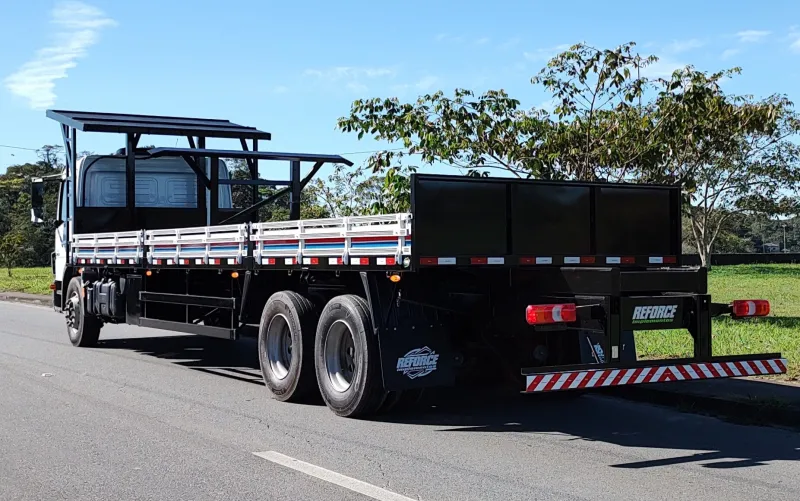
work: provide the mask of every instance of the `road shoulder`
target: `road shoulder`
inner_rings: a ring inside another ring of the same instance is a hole
[[[53,303],[51,296],[47,295],[34,294],[17,292],[0,292],[0,301],[23,303],[32,304],[43,306],[51,306]]]

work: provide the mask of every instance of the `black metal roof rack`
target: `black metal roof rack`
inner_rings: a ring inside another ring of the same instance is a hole
[[[226,120],[218,119],[205,119],[148,115],[123,114],[60,110],[47,110],[46,116],[66,126],[85,132],[93,132],[156,135],[185,136],[194,136],[212,138],[231,138],[242,139],[271,140],[271,134],[252,127],[239,125]]]
[[[126,135],[125,148],[115,156],[125,156],[125,172],[126,212],[133,218],[137,213],[135,202],[135,167],[138,155],[143,154],[150,157],[182,157],[198,177],[198,203],[209,208],[207,224],[218,224],[218,185],[250,185],[253,205],[224,220],[223,222],[243,217],[257,217],[258,208],[283,195],[289,194],[290,219],[300,219],[300,197],[301,191],[325,163],[339,163],[352,166],[352,162],[338,155],[264,152],[259,151],[259,140],[271,140],[271,134],[254,128],[233,123],[228,120],[63,110],[46,110],[46,116],[60,123],[64,144],[68,175],[73,179],[77,179],[77,131],[87,132],[118,133]],[[223,158],[236,158],[246,160],[250,179],[219,179],[218,169],[210,169],[210,178],[200,164],[202,158],[213,160]],[[287,181],[261,180],[258,175],[258,160],[284,160],[290,163],[290,175]],[[189,148],[154,148],[143,151],[138,145],[142,135],[181,136],[186,138]],[[226,150],[206,149],[207,138],[238,139],[242,150]],[[285,186],[287,187],[260,201],[259,186]],[[315,162],[310,173],[301,179],[300,162]],[[71,199],[76,200],[76,183],[71,183]],[[205,191],[201,188],[206,188],[210,194],[208,204],[205,198]],[[74,209],[68,208],[68,217],[73,217]]]
[[[254,151],[226,150],[161,147],[148,150],[150,157],[181,157],[185,156],[248,159],[297,161],[301,162],[306,161],[310,162],[339,163],[352,166],[352,162],[339,155],[298,153]]]
[[[228,218],[224,222],[255,213],[259,208],[285,194],[290,194],[290,219],[300,219],[300,192],[326,163],[341,163],[352,167],[352,162],[339,155],[297,153],[193,148],[160,147],[147,150],[148,155],[152,158],[165,157],[182,157],[194,171],[201,182],[210,190],[212,211],[215,210],[217,202],[217,191],[212,187],[220,185],[249,185],[255,189],[259,186],[287,186],[287,188],[278,192],[267,198],[258,202]],[[213,166],[219,158],[245,159],[251,167],[251,180],[218,179],[218,170],[211,168],[211,179],[208,178],[195,159],[199,157],[206,157],[212,159]],[[252,175],[254,162],[260,160],[275,160],[288,161],[290,165],[290,179],[285,181],[265,180]],[[300,162],[314,162],[312,169],[302,180],[300,177]]]

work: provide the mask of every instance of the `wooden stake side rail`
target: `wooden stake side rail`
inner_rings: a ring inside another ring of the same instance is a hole
[[[73,254],[71,263],[78,265],[95,264],[107,266],[192,267],[242,267],[247,257],[253,257],[255,267],[274,268],[338,268],[350,266],[363,268],[406,268],[410,266],[411,248],[411,213],[398,214],[230,225],[75,235],[72,242]]]

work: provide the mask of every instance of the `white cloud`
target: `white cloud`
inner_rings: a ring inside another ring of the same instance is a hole
[[[800,33],[797,26],[792,26],[790,29],[789,39],[793,40],[789,48],[796,53],[800,53]]]
[[[452,36],[447,33],[441,33],[436,35],[435,40],[438,42],[461,43],[465,41],[464,36]]]
[[[771,31],[759,30],[744,30],[736,33],[736,37],[743,43],[753,43],[758,42],[762,40],[773,33]]]
[[[521,37],[514,37],[505,41],[497,47],[503,50],[507,50],[512,48],[520,44],[522,41]]]
[[[395,75],[396,71],[390,68],[382,67],[370,67],[364,68],[343,66],[324,69],[308,69],[304,71],[305,75],[319,78],[325,80],[334,82],[338,81],[365,78],[369,79],[383,77],[390,77]]]
[[[439,77],[429,75],[421,78],[417,81],[413,83],[398,84],[391,87],[392,92],[403,93],[412,89],[421,92],[431,91],[441,80]]]
[[[416,89],[425,91],[429,90],[435,86],[440,80],[437,76],[425,76],[415,83],[414,86]]]
[[[730,59],[732,57],[740,53],[742,51],[739,49],[727,49],[721,54],[721,58],[724,60]]]
[[[66,1],[58,4],[51,12],[50,22],[57,27],[54,43],[37,50],[33,58],[24,64],[14,73],[5,78],[4,82],[6,87],[11,93],[28,100],[30,107],[37,110],[48,108],[56,102],[55,86],[56,80],[66,78],[69,70],[77,66],[77,60],[86,55],[88,48],[97,43],[100,31],[104,28],[116,26],[116,22],[96,7],[77,1]]]
[[[561,44],[553,47],[537,49],[531,52],[524,52],[523,54],[526,59],[533,61],[545,61],[550,59],[560,53],[569,49],[573,45],[569,44]]]
[[[691,39],[687,40],[678,40],[674,41],[664,48],[665,52],[673,54],[677,54],[685,52],[702,47],[705,43],[703,41],[696,39]]]
[[[556,98],[551,98],[539,104],[538,108],[552,114],[555,110],[559,103],[559,100]]]
[[[649,78],[668,78],[672,76],[673,72],[686,66],[686,64],[670,58],[660,57],[658,61],[649,65],[641,70],[641,76]]]
[[[347,89],[357,93],[363,93],[369,90],[369,88],[364,84],[356,81],[352,81],[347,83],[346,86]]]
[[[303,73],[307,76],[314,77],[326,84],[331,86],[342,85],[350,91],[357,93],[364,93],[370,89],[365,82],[366,81],[384,78],[392,78],[396,76],[396,70],[386,67],[352,67],[343,66],[324,69],[308,69]]]

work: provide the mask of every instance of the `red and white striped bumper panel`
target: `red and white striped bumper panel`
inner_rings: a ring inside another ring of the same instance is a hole
[[[787,372],[787,360],[779,358],[771,359],[697,363],[624,369],[606,369],[573,371],[528,375],[525,392],[540,392],[616,386],[674,381],[709,379],[746,376],[783,374]]]

